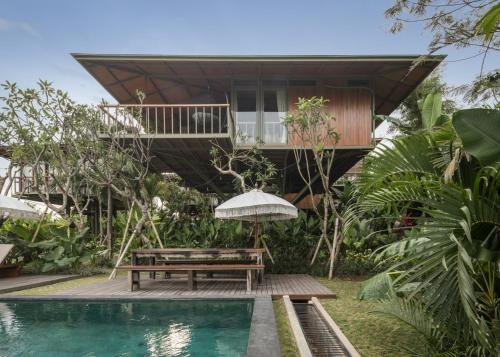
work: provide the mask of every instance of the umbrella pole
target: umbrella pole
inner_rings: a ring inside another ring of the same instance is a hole
[[[255,223],[255,227],[254,231],[255,235],[254,240],[255,238],[254,247],[255,248],[259,248],[260,244],[259,233],[260,228],[259,223],[257,218],[256,216]]]

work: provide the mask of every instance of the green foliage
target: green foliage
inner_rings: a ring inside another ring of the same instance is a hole
[[[410,208],[412,219],[418,224],[400,240],[395,241],[380,251],[379,259],[398,259],[388,271],[399,273],[393,282],[395,290],[402,293],[406,299],[414,299],[419,308],[448,330],[453,330],[454,326],[461,326],[460,331],[448,332],[446,336],[464,352],[472,350],[479,355],[493,355],[497,353],[498,329],[496,325],[499,318],[498,277],[498,264],[500,260],[500,198],[500,174],[497,169],[499,156],[493,166],[482,166],[478,160],[482,155],[461,144],[448,118],[443,124],[430,130],[394,140],[389,144],[379,145],[369,156],[365,162],[363,173],[357,182],[358,204],[347,211],[344,230],[348,230],[358,216],[374,210],[395,208],[396,212]],[[492,126],[488,132],[475,131],[476,140],[487,140],[492,137],[500,137],[497,126]],[[485,120],[485,113],[498,117],[498,113],[475,110],[475,122]],[[459,111],[453,117],[464,118],[470,113]],[[449,319],[450,315],[456,317],[459,324]],[[393,216],[394,223],[400,216]]]
[[[340,257],[334,268],[336,276],[369,276],[385,270],[390,265],[385,261],[383,265],[377,262],[373,254],[372,250],[369,249],[362,251],[346,249],[340,253]]]
[[[308,273],[318,275],[324,275],[326,271],[326,264],[328,261],[328,255],[326,250],[322,250],[319,254],[318,261],[312,266],[309,264],[316,245],[318,238],[321,233],[320,222],[314,215],[308,215],[303,211],[299,211],[298,218],[290,221],[276,221],[263,224],[263,237],[273,256],[275,264],[265,263],[270,273]]]
[[[450,87],[445,84],[441,76],[441,73],[436,71],[428,77],[399,105],[400,118],[386,117],[381,118],[386,119],[390,122],[390,131],[394,132],[398,132],[402,134],[409,134],[436,124],[439,115],[432,115],[432,109],[439,109],[439,114],[448,115],[456,110],[456,103],[452,100],[447,98],[451,91]],[[425,115],[422,111],[425,102]]]
[[[440,93],[435,92],[427,95],[421,102],[419,100],[419,107],[421,112],[423,128],[430,129],[434,127],[437,123],[442,114],[442,97]]]
[[[393,283],[391,276],[387,272],[382,272],[363,282],[357,296],[357,298],[361,300],[366,299],[382,299],[390,297],[395,295]]]
[[[393,5],[385,11],[386,17],[393,20],[391,31],[395,33],[401,31],[406,23],[420,23],[434,35],[428,46],[428,53],[433,54],[441,51],[450,46],[454,47],[459,50],[466,48],[476,51],[474,56],[481,56],[483,60],[478,71],[478,80],[471,84],[463,85],[469,93],[466,97],[470,99],[480,97],[484,99],[493,97],[498,103],[498,83],[489,80],[483,81],[484,75],[484,64],[488,54],[492,54],[493,58],[497,55],[500,45],[499,33],[500,29],[500,7],[497,1],[487,1],[449,0],[445,1],[431,0],[412,1],[404,0],[393,0]],[[414,67],[423,64],[428,59],[428,55],[423,55],[414,63]],[[493,70],[487,77],[493,77],[499,70]],[[470,53],[466,53],[460,60],[469,59]]]
[[[14,244],[15,248],[10,258],[14,261],[23,265],[24,271],[33,273],[62,272],[73,272],[84,273],[97,266],[101,266],[106,263],[104,257],[106,251],[92,240],[88,232],[88,227],[81,231],[69,227],[67,222],[63,220],[52,222],[47,220],[42,223],[36,242],[31,241],[38,222],[26,220],[6,221],[0,229],[0,242]]]
[[[400,299],[393,297],[385,302],[376,312],[390,316],[409,326],[415,330],[419,335],[423,337],[425,342],[422,346],[406,345],[400,346],[407,356],[422,356],[423,352],[426,356],[454,356],[458,355],[458,349],[447,337],[447,332],[446,327],[434,320],[433,316],[419,303],[410,299]]]
[[[484,36],[486,41],[491,41],[498,30],[498,26],[500,25],[500,3],[496,3],[498,4],[492,6],[475,24],[475,30],[476,34],[480,36]]]
[[[487,165],[494,164],[500,159],[500,111],[496,110],[480,109],[470,109],[457,112],[453,115],[453,126],[462,142],[464,149],[478,159],[482,164]]]
[[[40,80],[35,88],[21,89],[15,83],[7,82],[0,85],[6,96],[0,96],[0,141],[9,153],[10,164],[16,167],[27,167],[34,177],[30,190],[38,195],[38,199],[63,216],[70,201],[76,212],[80,229],[84,224],[84,210],[95,185],[84,176],[89,169],[89,150],[96,142],[94,133],[100,121],[96,109],[73,102],[65,91],[55,89],[50,82]],[[62,196],[62,205],[53,205],[46,193],[56,191]]]

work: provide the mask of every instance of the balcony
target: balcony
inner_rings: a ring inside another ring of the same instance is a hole
[[[126,137],[138,135],[142,137],[167,138],[224,138],[233,137],[232,132],[234,127],[230,110],[229,104],[167,104],[163,105],[101,105],[102,120],[104,127],[100,129],[102,134],[107,135],[106,129],[119,133]]]
[[[14,176],[10,193],[15,197],[23,198],[37,201],[41,200],[39,195],[48,195],[51,202],[57,204],[62,204],[62,191],[51,177],[45,176],[39,178],[42,182],[38,181],[38,186],[34,176],[18,175]]]

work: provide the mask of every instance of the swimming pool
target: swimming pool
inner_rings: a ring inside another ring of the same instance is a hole
[[[0,302],[0,356],[179,356],[246,356],[253,309],[253,300],[173,300],[151,301],[74,301],[37,300],[33,301],[12,301]]]

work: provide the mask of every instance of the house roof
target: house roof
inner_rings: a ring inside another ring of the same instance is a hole
[[[231,81],[235,79],[253,79],[258,78],[295,81],[314,79],[328,85],[337,86],[368,87],[375,95],[375,114],[389,114],[431,73],[445,57],[441,55],[427,57],[416,64],[421,55],[369,55],[357,56],[335,55],[310,55],[260,56],[252,55],[222,56],[200,55],[193,56],[171,55],[125,55],[103,54],[82,54],[76,53],[71,55],[121,104],[137,102],[136,89],[146,93],[146,103],[154,104],[165,103],[183,104],[192,102],[196,97],[201,98],[208,91],[220,101],[231,88]]]

